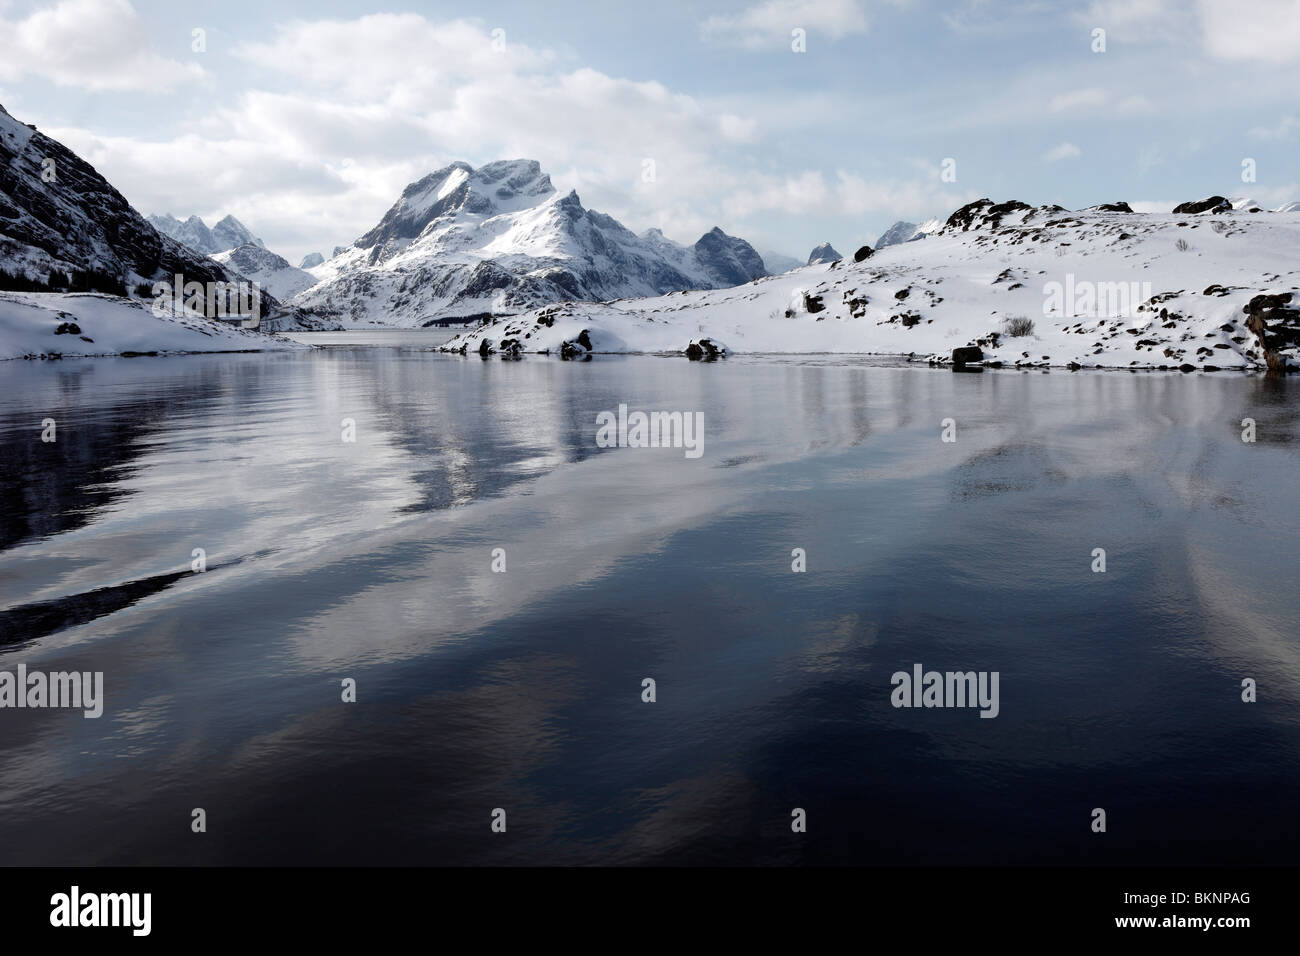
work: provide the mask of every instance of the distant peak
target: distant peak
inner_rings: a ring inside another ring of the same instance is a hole
[[[808,259],[808,265],[833,262],[843,257],[829,242],[823,242],[812,250]]]

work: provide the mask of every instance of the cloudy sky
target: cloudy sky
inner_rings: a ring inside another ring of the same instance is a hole
[[[200,214],[210,223],[231,212],[290,260],[349,242],[376,222],[407,183],[453,160],[539,159],[561,192],[576,188],[585,205],[614,215],[636,231],[653,226],[686,243],[716,224],[767,249],[803,257],[823,239],[848,253],[896,220],[942,215],[978,196],[1078,206],[1121,199],[1161,209],[1210,194],[1249,195],[1272,206],[1300,196],[1300,0],[736,0],[625,2],[408,3],[384,13],[372,3],[145,0],[0,1],[0,105],[86,156],[142,213]],[[1241,182],[1245,159],[1254,159],[1257,182]],[[804,31],[806,51],[792,50],[794,30]],[[956,181],[941,176],[950,158]]]

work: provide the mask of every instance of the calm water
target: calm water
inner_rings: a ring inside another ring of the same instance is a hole
[[[0,861],[7,863],[1132,863],[1293,862],[1300,851],[1300,587],[1300,383],[1231,376],[949,372],[830,359],[733,359],[709,365],[662,358],[484,361],[409,350],[336,348],[308,354],[0,363],[0,669],[104,671],[107,701],[98,721],[67,710],[0,710]],[[697,461],[674,449],[597,448],[595,415],[619,407],[704,412],[705,449]],[[928,669],[1000,672],[1000,711],[892,708],[890,675],[918,663]],[[192,808],[207,810],[208,833],[190,833]],[[1107,809],[1108,833],[1090,832],[1092,808]],[[793,807],[807,810],[808,833],[790,832]],[[1241,702],[1242,678],[1258,681],[1258,703]],[[791,573],[791,549],[806,549],[807,573]],[[1245,416],[1258,420],[1258,442],[1240,441]],[[58,421],[57,443],[40,442],[45,417]],[[940,442],[942,419],[956,419],[957,442]],[[496,807],[507,810],[507,833],[488,828]],[[343,679],[357,681],[357,703],[340,701]],[[493,548],[506,550],[507,573],[491,572]],[[202,547],[208,571],[190,572],[191,550]],[[641,702],[644,677],[657,681],[657,702]],[[1089,570],[1097,547],[1106,548],[1107,572]],[[355,420],[356,442],[341,441],[342,419]]]

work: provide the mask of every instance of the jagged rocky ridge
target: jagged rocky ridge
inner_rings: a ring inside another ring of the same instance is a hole
[[[1232,369],[1295,370],[1300,346],[1300,212],[1239,212],[1211,197],[1178,207],[1201,212],[1135,214],[1126,203],[1107,203],[1074,213],[1059,206],[979,200],[957,210],[925,241],[892,245],[856,262],[843,260],[722,290],[691,292],[606,304],[560,303],[456,335],[444,349],[482,353],[543,351],[574,357],[590,352],[681,352],[705,336],[721,350],[733,352],[850,352],[901,355],[948,365],[958,349],[962,366],[1106,368],[1218,371]]]
[[[51,270],[70,271],[92,269],[121,277],[127,288],[180,273],[191,281],[233,281],[234,277],[219,264],[170,237],[160,234],[90,165],[60,143],[16,120],[0,105],[0,261],[9,272],[18,271],[30,277],[48,277]]]
[[[148,220],[158,231],[183,243],[198,252],[210,256],[229,251],[246,244],[264,247],[262,240],[254,236],[248,228],[232,215],[227,215],[210,229],[200,217],[192,215],[183,222],[168,214],[148,216]]]

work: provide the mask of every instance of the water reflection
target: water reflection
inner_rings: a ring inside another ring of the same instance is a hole
[[[0,443],[6,505],[0,561],[0,666],[104,670],[109,703],[103,720],[41,711],[0,711],[0,834],[12,862],[490,863],[511,862],[1282,862],[1300,847],[1287,819],[1300,789],[1300,655],[1295,588],[1297,400],[1291,383],[1244,377],[990,372],[979,377],[821,357],[732,359],[710,365],[652,358],[483,361],[416,351],[339,349],[307,354],[0,365]],[[1002,672],[1000,718],[890,708],[888,675],[913,664]],[[595,415],[619,406],[704,412],[706,453],[595,447]],[[202,804],[222,835],[194,846],[159,829]],[[1088,839],[1087,809],[1113,804],[1127,821],[1103,849]],[[487,812],[509,806],[511,840],[489,840]],[[811,831],[796,841],[787,826],[791,806],[808,808]],[[1259,681],[1261,704],[1240,702],[1241,677]],[[358,680],[359,704],[340,703],[340,678]],[[40,443],[42,418],[59,420],[59,443]],[[642,677],[658,680],[659,701],[640,703]],[[1090,573],[1093,547],[1107,548],[1108,572]],[[807,550],[808,573],[791,574],[791,549]],[[1242,418],[1257,419],[1257,443],[1240,441]],[[205,549],[209,571],[189,572],[194,547]],[[496,547],[507,552],[507,574],[489,570]],[[957,442],[939,440],[947,417],[957,421]]]

